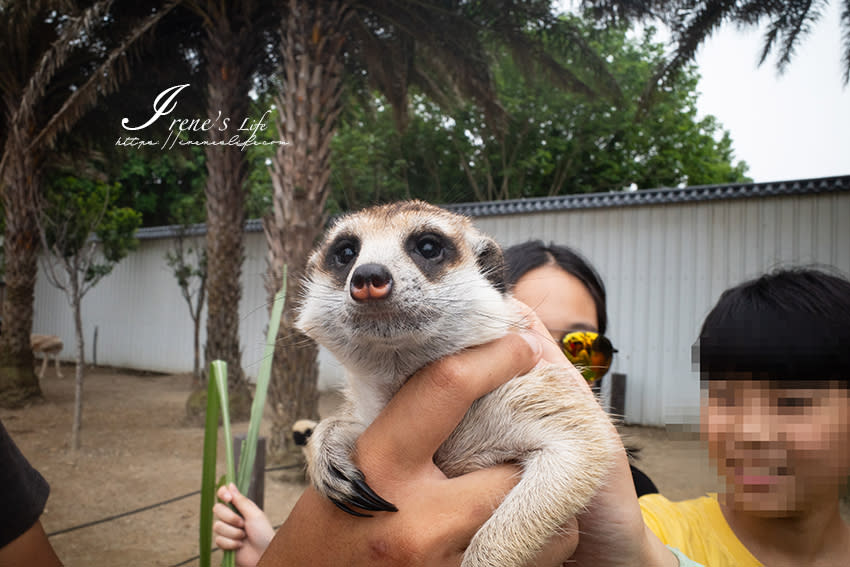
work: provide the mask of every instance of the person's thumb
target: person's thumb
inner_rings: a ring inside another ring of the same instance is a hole
[[[232,496],[232,504],[242,516],[247,520],[252,516],[259,514],[262,514],[262,510],[249,498],[240,492],[234,483],[232,483],[228,486]]]

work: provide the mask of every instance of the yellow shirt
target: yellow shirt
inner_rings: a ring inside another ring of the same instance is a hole
[[[750,553],[738,539],[725,520],[714,494],[691,500],[672,502],[659,494],[648,494],[639,499],[644,522],[664,543],[680,550],[688,557],[699,563],[708,567],[763,567],[761,563]]]

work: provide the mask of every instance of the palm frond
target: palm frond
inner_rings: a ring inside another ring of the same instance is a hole
[[[671,9],[672,2],[661,0],[582,0],[581,5],[595,20],[610,23],[630,23],[634,21],[642,21],[652,19],[664,20]]]
[[[783,2],[780,0],[749,0],[739,4],[734,13],[734,20],[740,27],[744,26],[759,25],[764,17],[769,17],[773,14],[782,9]]]
[[[172,0],[150,15],[139,25],[132,30],[117,47],[111,50],[106,59],[91,75],[86,82],[70,95],[34,138],[30,148],[43,144],[47,146],[52,145],[58,135],[73,126],[85,112],[95,104],[100,96],[115,91],[122,80],[129,76],[129,57],[128,52],[153,27],[181,1]]]
[[[728,17],[735,10],[735,0],[723,0],[721,1],[693,2],[699,6],[691,6],[691,10],[682,9],[673,25],[674,40],[677,46],[673,54],[668,61],[662,64],[651,78],[641,98],[640,108],[645,109],[651,104],[659,87],[663,84],[665,78],[680,71],[688,62],[692,61],[699,47]]]
[[[767,25],[763,43],[759,54],[759,64],[763,64],[771,52],[777,51],[777,69],[782,73],[791,61],[800,42],[810,32],[812,24],[820,20],[828,0],[747,0],[743,1],[677,0],[666,2],[659,0],[583,0],[582,7],[598,21],[660,21],[670,28],[675,49],[666,63],[660,66],[644,94],[644,105],[650,100],[663,78],[677,72],[693,58],[700,45],[723,23],[732,23],[741,27]],[[841,13],[842,43],[841,52],[844,84],[850,83],[850,0],[840,0],[842,8]]]
[[[787,2],[784,10],[772,24],[769,33],[776,29],[784,36],[777,64],[778,71],[783,72],[790,62],[800,38],[810,32],[810,24],[815,23],[820,17],[821,13],[816,2],[809,1],[795,1]],[[767,58],[768,46],[766,40],[760,61],[760,65]]]
[[[382,38],[362,20],[358,13],[352,17],[350,32],[360,56],[360,60],[366,64],[366,74],[372,87],[381,92],[392,106],[396,123],[400,130],[404,129],[407,123],[408,89],[414,64],[414,47],[412,38],[408,34],[384,33]]]
[[[535,80],[542,76],[550,82],[565,91],[594,96],[602,95],[618,101],[622,96],[618,82],[611,72],[607,61],[587,41],[575,20],[564,18],[551,25],[545,32],[546,44],[561,57],[552,56],[544,46],[542,38],[514,30],[503,30],[504,41],[521,71],[527,80]],[[561,63],[565,60],[574,61],[572,68]]]
[[[472,19],[466,16],[456,7],[425,2],[395,2],[387,1],[354,7],[362,10],[360,21],[379,33],[389,30],[401,37],[406,35],[405,48],[414,56],[412,60],[404,58],[399,61],[407,65],[403,71],[411,80],[417,80],[426,93],[433,90],[435,100],[447,101],[464,98],[473,100],[482,107],[490,122],[496,124],[503,121],[504,111],[498,103],[489,70],[489,64],[480,36],[480,26]],[[364,63],[369,72],[376,68],[378,62],[368,57]],[[422,80],[429,75],[438,80]],[[388,99],[398,99],[398,96],[388,96]]]
[[[48,85],[58,71],[65,63],[68,57],[81,43],[86,36],[90,35],[94,25],[100,21],[111,7],[112,0],[103,0],[96,3],[79,16],[71,20],[62,30],[57,38],[41,56],[37,67],[30,77],[21,95],[20,103],[13,119],[13,123],[18,123],[21,113],[32,112],[36,105],[43,97]]]

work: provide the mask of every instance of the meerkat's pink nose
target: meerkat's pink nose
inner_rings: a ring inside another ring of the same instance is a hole
[[[352,276],[350,287],[350,293],[352,298],[358,301],[385,299],[389,295],[392,288],[392,277],[387,268],[382,265],[372,263],[368,264],[364,264],[356,268]]]

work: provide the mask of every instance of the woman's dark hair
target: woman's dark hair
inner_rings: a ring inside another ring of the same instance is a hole
[[[508,285],[511,289],[523,275],[532,270],[548,264],[556,265],[569,274],[579,279],[591,295],[595,304],[597,315],[597,326],[600,334],[604,334],[607,326],[606,292],[601,278],[591,264],[580,255],[569,247],[556,245],[551,242],[548,246],[539,240],[530,241],[507,248],[504,252]]]
[[[850,382],[850,281],[818,270],[797,268],[777,271],[739,285],[724,292],[705,320],[693,352],[693,360],[698,366],[703,379],[726,379],[738,377],[775,380],[840,380]]]

